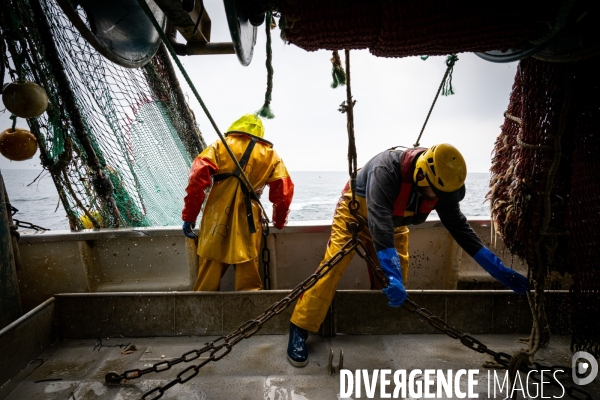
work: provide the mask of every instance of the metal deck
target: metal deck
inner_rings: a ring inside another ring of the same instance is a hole
[[[376,369],[400,370],[429,369],[478,369],[476,393],[480,393],[479,398],[506,398],[497,391],[497,396],[488,396],[488,371],[481,366],[489,357],[475,352],[444,335],[340,335],[330,338],[311,336],[308,341],[311,357],[307,367],[300,369],[291,366],[285,356],[287,335],[259,335],[239,343],[230,354],[220,361],[206,365],[197,377],[183,385],[177,385],[165,393],[163,399],[223,399],[314,400],[337,399],[340,392],[340,373],[330,375],[327,369],[329,348],[334,350],[334,366],[338,366],[340,349],[344,350],[344,368],[351,370],[366,369],[371,373]],[[10,400],[33,399],[81,400],[88,399],[119,400],[138,399],[148,390],[167,383],[190,364],[182,363],[165,372],[149,374],[116,387],[104,385],[104,375],[111,370],[121,372],[127,369],[148,367],[158,362],[173,359],[190,350],[200,348],[206,342],[217,337],[159,337],[155,338],[119,338],[103,339],[101,349],[95,339],[61,341],[50,348],[15,377],[0,394]],[[571,361],[567,337],[554,337],[550,346],[538,353],[536,360],[545,365],[570,365]],[[479,339],[495,350],[512,353],[523,346],[518,340],[520,335],[480,335]],[[595,383],[584,388],[597,399],[600,394],[600,385]],[[545,384],[544,396],[559,396],[562,391]],[[135,345],[137,350],[129,354],[122,354],[124,347],[107,346]],[[461,379],[461,391],[467,392],[467,382]],[[378,384],[374,398],[382,398]],[[393,380],[386,392],[393,395]],[[504,370],[497,370],[498,376],[504,377]],[[361,398],[367,398],[363,387]],[[532,398],[534,388],[530,386]],[[7,395],[10,386],[13,390]]]
[[[232,331],[248,319],[257,317],[269,306],[286,295],[290,291],[260,291],[262,292],[198,293],[191,292],[64,294],[48,300],[0,332],[0,399],[115,400],[140,399],[145,392],[172,381],[180,371],[203,360],[179,364],[164,372],[147,374],[116,386],[105,386],[105,375],[109,372],[121,373],[130,369],[147,368],[159,362],[168,361]],[[506,392],[488,395],[488,370],[482,366],[490,357],[467,348],[458,341],[437,332],[427,323],[403,308],[393,309],[387,306],[387,298],[379,291],[337,291],[322,333],[333,336],[310,335],[308,342],[311,360],[306,368],[297,369],[286,360],[287,334],[292,306],[266,323],[258,334],[238,343],[224,359],[207,364],[196,377],[167,391],[162,399],[236,399],[297,400],[337,399],[340,392],[340,374],[329,375],[328,370],[329,350],[334,352],[333,366],[338,367],[340,349],[344,352],[343,367],[351,371],[367,370],[371,379],[375,370],[390,369],[388,394],[392,395],[395,386],[392,376],[395,371],[438,370],[477,369],[475,393],[480,393],[479,398],[506,398]],[[517,340],[528,335],[532,323],[526,298],[507,291],[408,291],[412,299],[455,328],[480,340],[493,350],[510,354],[525,346]],[[553,335],[549,347],[538,351],[535,361],[546,366],[572,366],[569,336]],[[565,333],[568,326],[563,308],[566,292],[548,292],[548,313],[553,315],[551,329],[553,333]],[[581,388],[600,400],[600,377],[594,383]],[[560,390],[546,384],[543,395],[569,399]],[[568,374],[560,374],[568,385],[575,386]],[[461,392],[466,392],[466,379],[460,379]],[[372,398],[383,398],[378,385]],[[506,370],[496,370],[501,382]],[[124,351],[126,346],[135,346],[135,351]],[[361,398],[368,398],[363,384]],[[530,383],[531,399],[536,386]],[[443,394],[434,398],[457,398]],[[546,374],[545,381],[552,379],[551,374]],[[424,375],[416,378],[424,384]]]

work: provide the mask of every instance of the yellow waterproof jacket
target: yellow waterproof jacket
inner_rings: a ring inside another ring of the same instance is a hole
[[[222,180],[215,180],[211,189],[203,212],[199,235],[198,254],[202,257],[229,264],[236,264],[251,260],[258,256],[261,239],[260,209],[256,202],[252,201],[253,218],[257,233],[250,233],[246,209],[245,196],[240,186],[242,183],[233,176]],[[285,165],[274,150],[270,142],[243,132],[228,132],[225,138],[238,162],[253,138],[258,139],[243,170],[257,193],[261,194],[266,184],[270,185],[269,199],[273,204],[273,224],[280,229],[286,224],[293,193],[294,186]],[[213,175],[235,172],[236,167],[222,142],[218,140],[205,149],[195,160],[191,170],[182,213],[182,221],[195,222],[205,197],[205,190],[211,185]]]

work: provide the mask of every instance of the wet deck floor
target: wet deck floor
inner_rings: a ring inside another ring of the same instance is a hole
[[[338,365],[340,348],[344,351],[344,367],[352,371],[366,369],[372,378],[374,370],[390,369],[393,375],[396,370],[437,369],[457,371],[461,369],[478,369],[474,391],[482,398],[506,398],[496,387],[497,394],[488,393],[488,370],[481,366],[490,357],[466,348],[457,341],[442,335],[372,335],[350,336],[341,335],[331,338],[309,336],[310,363],[304,368],[299,369],[290,365],[285,356],[287,335],[258,335],[237,344],[226,358],[202,367],[199,375],[183,385],[176,385],[165,393],[162,399],[236,399],[301,400],[340,399],[340,374],[329,375],[327,370],[329,349],[334,349],[334,366]],[[217,337],[199,337],[114,338],[103,340],[100,349],[96,340],[67,340],[55,344],[0,390],[0,397],[12,400],[49,399],[72,400],[96,399],[117,400],[140,399],[145,392],[173,380],[179,372],[192,364],[182,363],[165,372],[148,374],[120,386],[104,386],[104,375],[111,371],[121,372],[134,368],[146,368],[158,362],[173,359]],[[536,361],[546,366],[557,365],[570,366],[569,337],[553,337],[550,346],[537,352]],[[511,354],[524,346],[518,342],[520,335],[478,335],[478,339],[495,351],[503,351]],[[580,387],[590,393],[594,399],[600,399],[600,377],[592,384]],[[552,396],[568,399],[567,395],[545,383],[543,397]],[[130,354],[122,354],[123,348],[116,345],[135,345],[137,350]],[[393,377],[387,375],[391,382],[386,391],[393,399],[394,386]],[[529,383],[530,398],[540,398],[540,393],[535,396],[536,385]],[[467,392],[467,380],[461,379],[461,392]],[[378,385],[373,398],[383,398]],[[363,384],[360,398],[368,398]],[[506,371],[497,369],[497,375],[502,379]],[[563,383],[575,386],[569,376]],[[548,373],[543,379],[548,382],[553,377]],[[458,398],[454,395],[434,398]],[[359,398],[355,391],[350,398]]]

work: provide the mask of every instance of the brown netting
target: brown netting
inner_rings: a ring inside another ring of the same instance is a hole
[[[526,42],[540,37],[548,29],[548,21],[555,21],[560,0],[545,1],[541,0],[519,1],[515,0],[501,1],[460,0],[454,1],[429,0],[413,1],[383,0],[334,0],[325,2],[321,0],[283,0],[279,6],[282,16],[281,28],[284,39],[306,50],[369,49],[375,56],[390,57],[401,57],[419,55],[443,55],[461,52],[479,52],[496,49],[520,48]]]
[[[534,283],[535,293],[529,296],[534,316],[534,325],[530,342],[531,355],[548,341],[548,330],[545,318],[543,290],[547,288],[546,279],[550,272],[569,273],[575,282],[571,289],[571,320],[574,350],[584,350],[598,356],[600,339],[600,270],[597,263],[600,254],[599,239],[600,206],[597,200],[600,194],[600,161],[594,151],[600,144],[600,101],[597,95],[599,79],[595,73],[600,65],[598,59],[568,64],[548,63],[532,59],[527,59],[520,62],[501,133],[496,142],[493,160],[490,199],[494,224],[509,250],[528,263],[530,277]]]
[[[567,211],[568,254],[574,281],[571,291],[571,303],[572,307],[571,322],[573,329],[572,350],[582,350],[593,354],[596,358],[600,357],[600,180],[600,156],[597,152],[600,148],[600,99],[598,95],[600,88],[600,78],[598,74],[600,67],[600,58],[593,62],[580,63],[575,76],[576,88],[573,105],[577,111],[577,118],[572,128],[574,150],[572,158],[571,181]]]

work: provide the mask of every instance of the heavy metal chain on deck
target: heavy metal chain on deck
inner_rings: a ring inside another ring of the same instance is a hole
[[[426,320],[431,326],[450,337],[454,339],[458,339],[465,346],[477,352],[487,354],[493,357],[495,362],[508,369],[512,356],[503,352],[496,352],[488,348],[485,344],[469,335],[456,330],[426,309],[419,306],[408,297],[403,305],[404,308],[413,313],[417,314]],[[550,371],[553,372],[561,370],[571,376],[571,368],[560,366],[544,366],[536,362],[533,364],[535,368],[524,366],[520,368],[523,372],[538,371]],[[592,400],[592,396],[586,392],[576,387],[564,385],[564,389],[569,396],[573,399]],[[549,383],[555,386],[562,386],[555,380],[545,381],[543,383]],[[541,378],[536,375],[531,375],[532,379],[541,384]]]
[[[206,344],[203,348],[185,353],[180,357],[170,361],[159,362],[148,368],[128,370],[121,374],[109,373],[104,377],[107,384],[119,384],[123,380],[135,379],[151,372],[163,372],[178,364],[195,360],[205,353],[209,353],[207,358],[197,365],[190,366],[178,374],[176,379],[161,387],[156,388],[144,394],[142,399],[158,399],[170,388],[177,384],[183,384],[197,375],[202,367],[212,361],[218,361],[227,355],[237,343],[252,336],[260,330],[263,324],[283,311],[304,292],[315,285],[317,281],[327,273],[348,254],[360,247],[365,248],[361,242],[353,239],[349,241],[328,261],[322,264],[316,272],[292,290],[290,294],[272,305],[258,317],[250,320],[239,326],[235,331],[212,342]]]
[[[153,372],[157,373],[167,371],[172,367],[183,362],[187,363],[196,360],[204,354],[209,354],[201,363],[189,367],[180,372],[175,379],[163,386],[156,387],[143,395],[141,399],[159,399],[167,390],[176,385],[185,383],[198,375],[200,368],[213,361],[217,361],[225,357],[237,343],[252,336],[258,332],[266,322],[283,311],[304,292],[313,286],[347,255],[354,251],[365,260],[376,277],[385,283],[385,276],[381,270],[373,261],[367,247],[357,238],[362,224],[353,222],[348,224],[348,228],[352,233],[352,237],[332,258],[321,265],[316,272],[294,288],[290,294],[272,305],[259,316],[242,324],[234,331],[227,336],[223,336],[199,349],[190,351],[175,359],[168,361],[159,362],[148,368],[127,370],[121,374],[109,373],[105,376],[105,383],[110,384],[119,384],[124,380],[136,379],[146,374]],[[459,339],[462,344],[475,351],[491,355],[498,364],[508,368],[511,357],[508,353],[493,351],[480,341],[455,329],[426,309],[421,307],[408,297],[403,305],[407,310],[420,316],[436,329],[454,339]],[[575,387],[565,387],[565,391],[575,400],[592,400],[591,395]],[[570,373],[570,368],[554,366],[547,368],[535,362],[536,371],[547,370],[555,371],[560,369]],[[525,366],[521,368],[525,373],[534,369]],[[534,375],[532,379],[540,381],[538,377]],[[554,386],[559,384],[555,381],[550,381]]]

